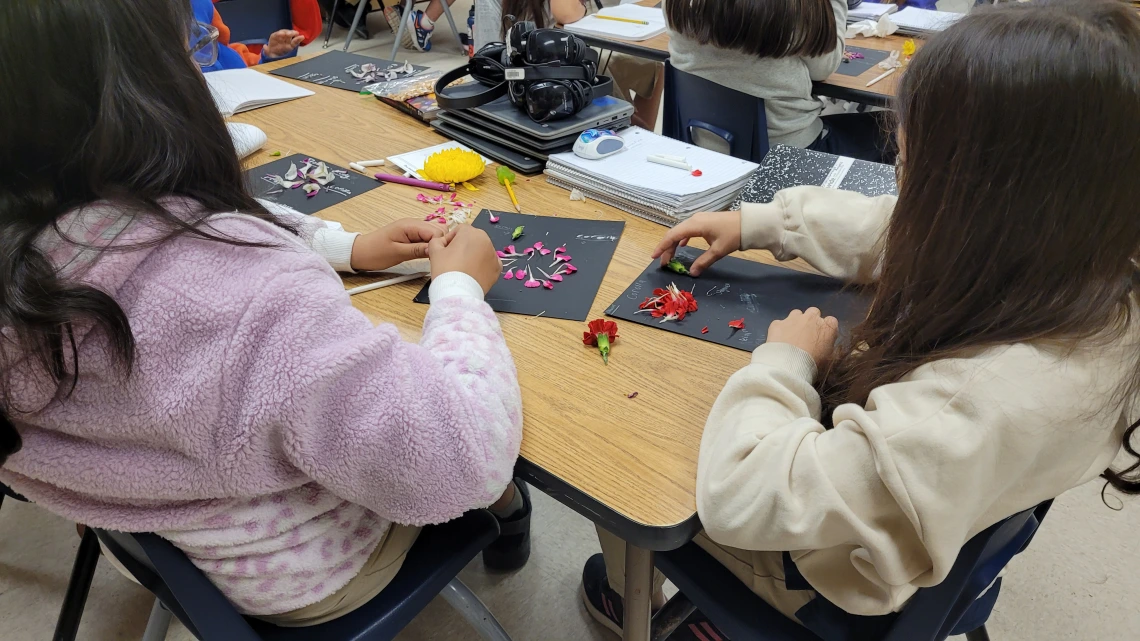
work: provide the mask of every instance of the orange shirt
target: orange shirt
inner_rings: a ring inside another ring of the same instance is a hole
[[[290,7],[293,25],[293,29],[299,32],[303,37],[303,44],[308,44],[317,38],[323,29],[319,7],[316,0],[290,0]],[[248,66],[258,65],[261,60],[261,45],[248,46],[240,43],[230,44],[230,33],[219,12],[215,10],[211,24],[219,30],[219,43],[229,47],[235,51],[241,56]]]

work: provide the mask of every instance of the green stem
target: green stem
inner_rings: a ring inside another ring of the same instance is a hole
[[[604,363],[608,366],[608,355],[610,351],[610,344],[607,333],[600,333],[596,334],[599,351],[601,353]]]

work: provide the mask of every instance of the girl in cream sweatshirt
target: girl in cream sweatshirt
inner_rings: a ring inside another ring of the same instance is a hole
[[[1121,448],[1137,431],[1136,393],[1140,347],[1136,302],[1140,157],[1135,114],[1140,112],[1140,20],[1126,5],[1108,0],[1053,0],[974,13],[929,42],[906,71],[899,98],[901,136],[900,195],[874,198],[825,188],[802,187],[781,191],[769,204],[746,204],[740,212],[700,214],[669,231],[656,253],[667,261],[679,243],[702,236],[711,247],[692,267],[697,275],[722,256],[739,249],[768,249],[778,260],[802,259],[821,272],[866,287],[873,300],[867,317],[836,347],[837,322],[814,308],[775,322],[748,365],[731,377],[711,410],[700,446],[696,504],[706,533],[697,540],[789,618],[818,595],[854,615],[882,615],[901,610],[917,590],[944,581],[963,544],[987,527],[1102,475],[1123,492],[1140,493],[1135,460],[1124,470],[1110,470]],[[783,551],[814,590],[798,591],[784,587]],[[1037,105],[1033,111],[1017,112],[1002,105]]]

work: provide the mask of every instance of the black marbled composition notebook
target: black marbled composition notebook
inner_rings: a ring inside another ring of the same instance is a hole
[[[855,159],[783,145],[774,145],[730,209],[738,210],[743,202],[767,203],[772,201],[775,193],[783,189],[804,185],[814,185],[854,191],[870,196],[898,193],[894,166]]]

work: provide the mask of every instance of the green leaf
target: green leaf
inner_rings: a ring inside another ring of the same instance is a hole
[[[508,166],[503,165],[498,167],[497,172],[496,171],[498,182],[505,185],[508,181],[512,183],[516,181],[516,175]]]

